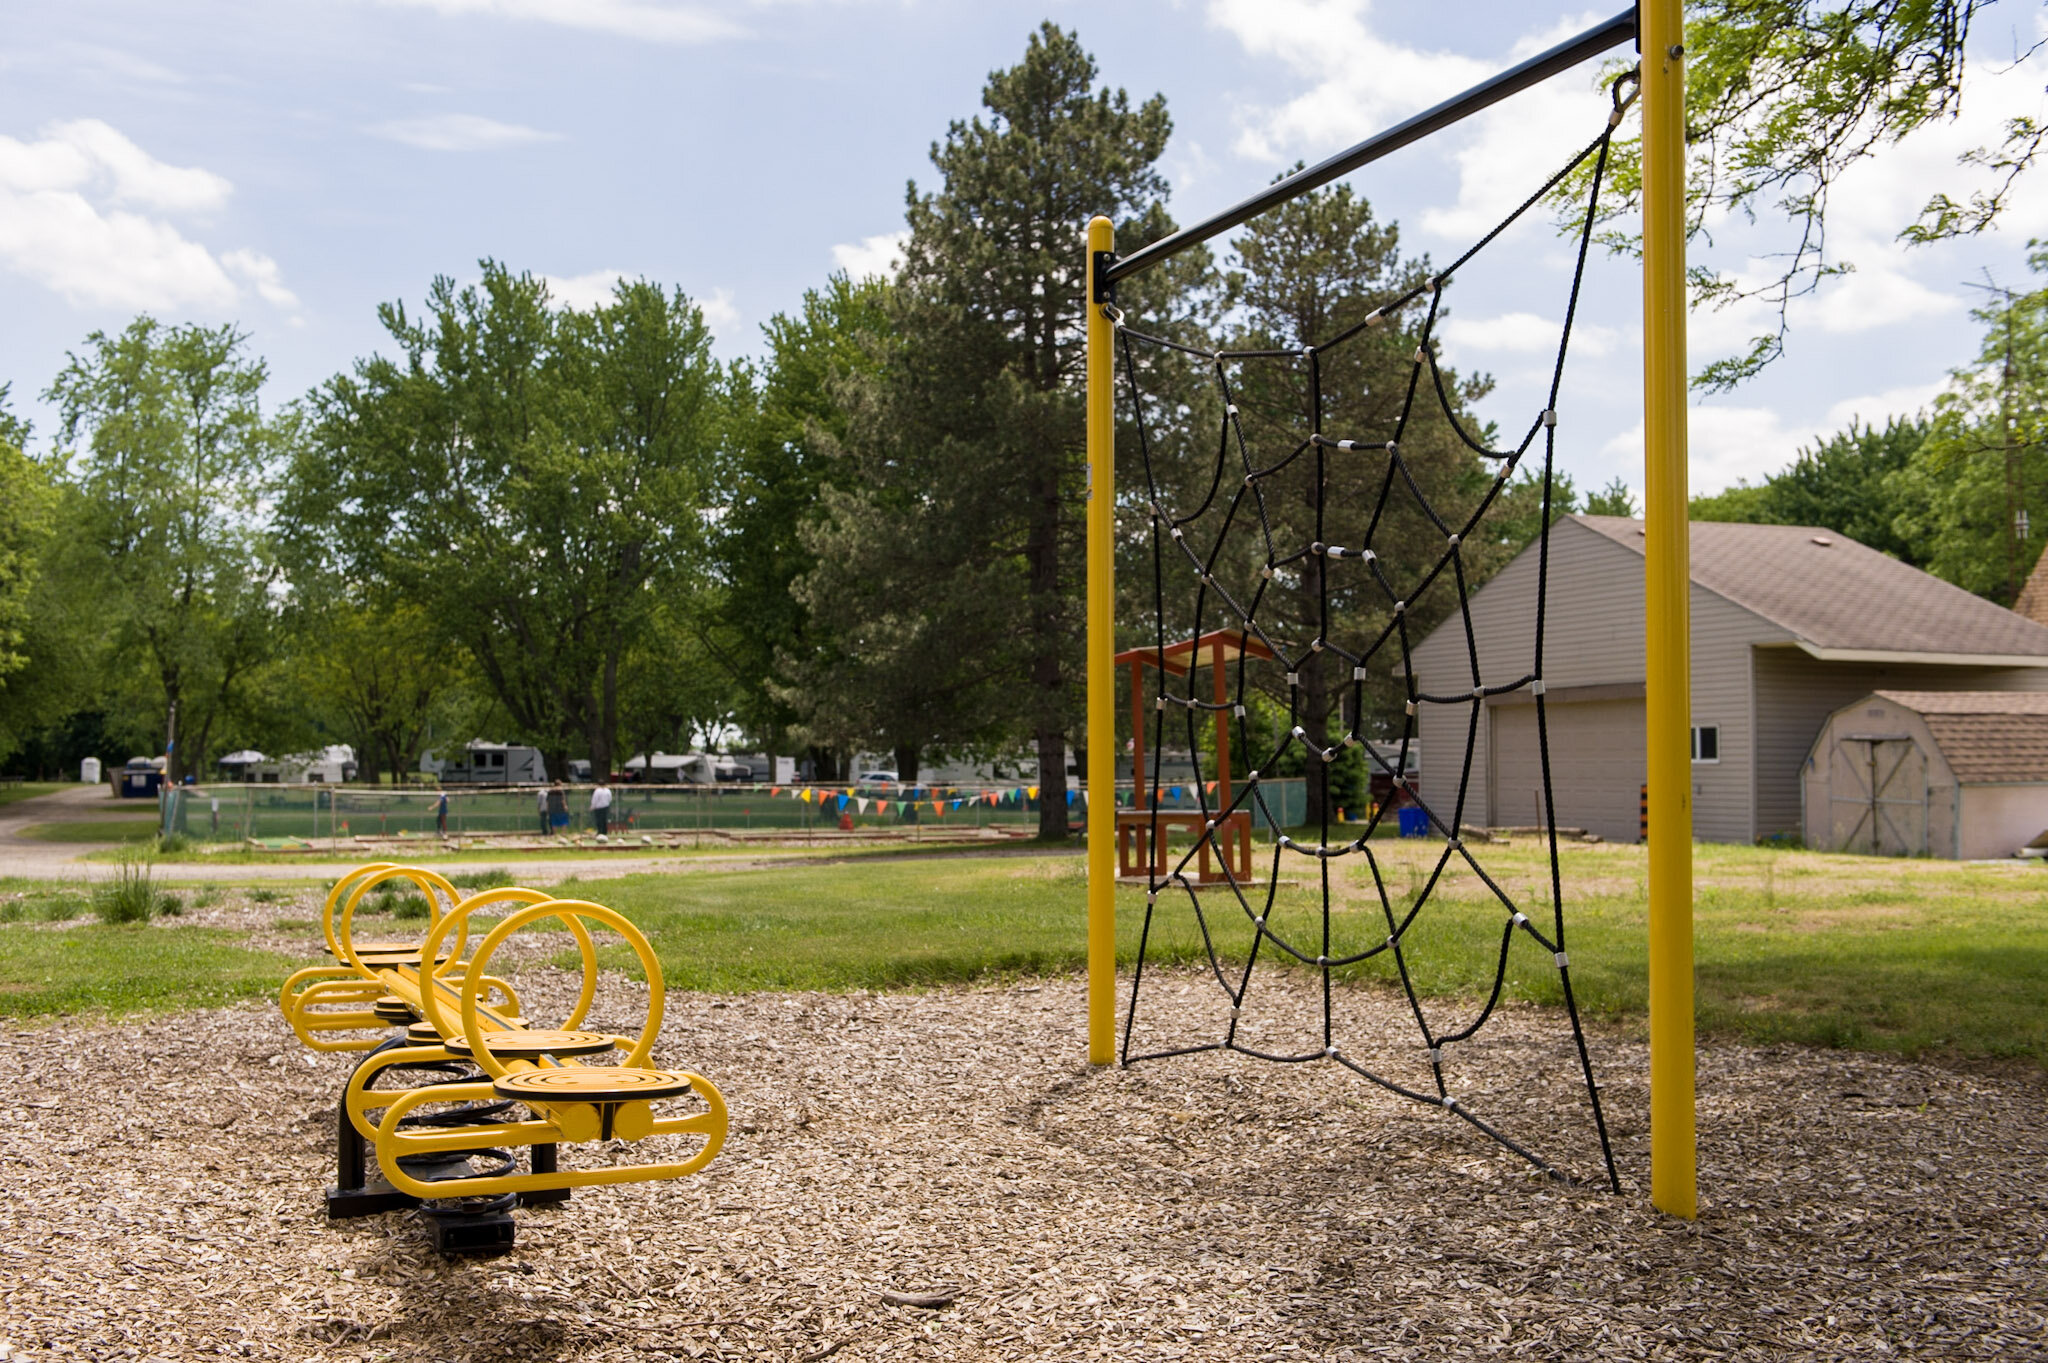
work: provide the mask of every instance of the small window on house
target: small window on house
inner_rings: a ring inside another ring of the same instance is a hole
[[[1696,763],[1715,763],[1719,761],[1718,735],[1718,726],[1694,726],[1691,731],[1691,760]]]

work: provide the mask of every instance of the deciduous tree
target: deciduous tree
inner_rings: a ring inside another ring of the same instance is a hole
[[[145,315],[116,336],[94,331],[46,394],[60,408],[59,459],[77,494],[66,502],[75,513],[65,527],[62,569],[89,592],[96,622],[112,647],[108,661],[114,692],[164,725],[175,710],[178,738],[170,774],[202,773],[222,720],[235,709],[239,690],[275,650],[275,566],[262,512],[283,452],[294,444],[299,423],[292,411],[267,419],[258,405],[266,365],[247,351],[247,336],[233,327],[166,326]]]

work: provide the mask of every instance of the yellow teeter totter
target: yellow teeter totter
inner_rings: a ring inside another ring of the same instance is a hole
[[[297,971],[283,986],[280,1003],[297,1036],[316,1051],[368,1051],[352,1074],[338,1110],[339,1182],[328,1193],[329,1216],[339,1218],[416,1206],[428,1213],[437,1246],[449,1252],[500,1252],[512,1243],[512,1205],[565,1201],[574,1187],[681,1177],[703,1168],[720,1151],[727,1128],[727,1107],[715,1086],[694,1073],[649,1067],[666,997],[659,963],[646,939],[628,919],[604,906],[511,886],[463,897],[444,877],[422,869],[377,862],[348,873],[329,894],[322,923],[337,965]],[[581,986],[575,1004],[558,1028],[529,1028],[511,984],[486,973],[486,965],[509,937],[521,929],[552,921],[566,928],[580,952]],[[593,925],[616,934],[637,954],[648,985],[647,1015],[637,1037],[583,1029],[600,981]],[[424,937],[418,942],[356,942],[355,912],[371,889],[392,879],[404,879],[426,895],[430,916]],[[612,1139],[636,1142],[668,1134],[700,1137],[694,1153],[668,1161],[578,1170],[559,1168],[558,1146]],[[471,918],[481,910],[502,915],[465,963]],[[654,1105],[694,1094],[705,1109],[688,1115],[658,1115]],[[366,1156],[373,1148],[381,1180],[366,1177]],[[519,1172],[518,1150],[528,1150],[527,1172]],[[618,1064],[591,1062],[623,1050]]]

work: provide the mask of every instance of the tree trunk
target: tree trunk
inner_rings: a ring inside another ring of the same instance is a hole
[[[900,742],[894,745],[893,751],[899,780],[906,785],[915,784],[918,776],[921,751],[918,744]]]
[[[1039,837],[1043,840],[1064,840],[1069,832],[1066,774],[1066,748],[1064,732],[1057,728],[1041,729],[1037,736],[1039,803]]]
[[[590,758],[593,776],[602,777],[612,769],[618,726],[618,693],[619,649],[613,648],[607,653],[601,687],[599,723],[591,743]]]
[[[1298,721],[1315,750],[1327,750],[1331,745],[1328,720],[1333,709],[1324,653],[1312,653],[1300,666],[1301,709]],[[1320,829],[1331,810],[1328,796],[1330,768],[1315,752],[1304,750],[1306,805],[1304,819],[1308,827]]]

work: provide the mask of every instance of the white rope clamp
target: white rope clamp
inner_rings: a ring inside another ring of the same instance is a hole
[[[1555,409],[1547,408],[1541,413],[1541,424],[1547,428],[1556,428],[1558,420]]]
[[[1568,967],[1568,954],[1562,950],[1555,953],[1554,958],[1556,965],[1561,971]]]
[[[1363,681],[1367,679],[1367,669],[1362,665],[1353,666],[1352,673],[1352,679],[1355,681]]]
[[[1546,694],[1546,686],[1543,680],[1539,678],[1532,680],[1530,688],[1532,696],[1542,696]]]

